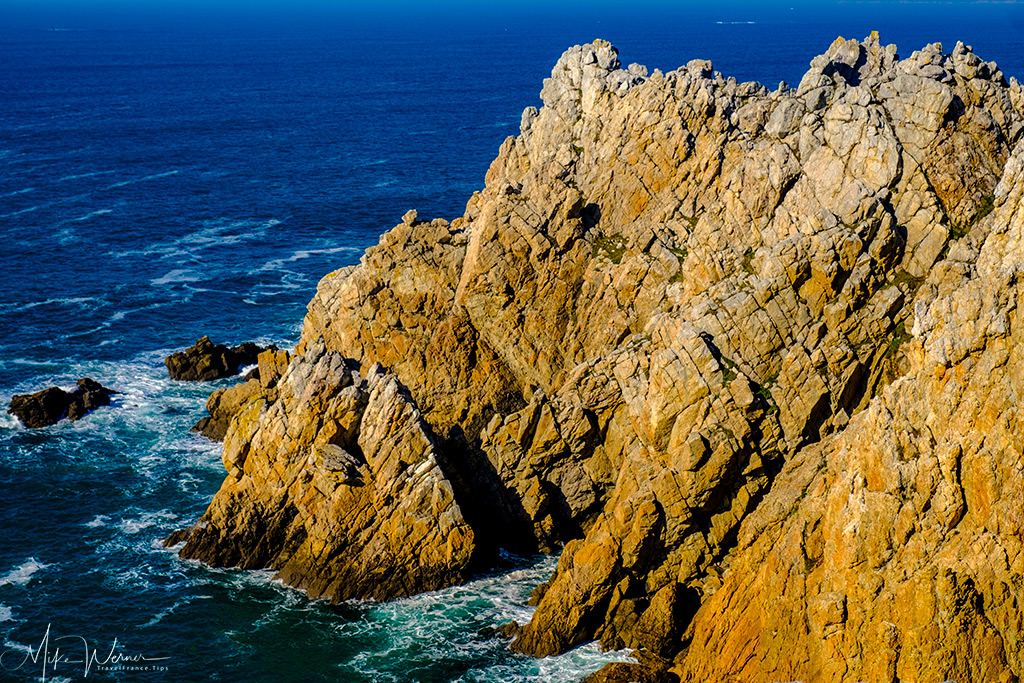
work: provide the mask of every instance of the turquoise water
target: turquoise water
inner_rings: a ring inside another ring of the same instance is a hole
[[[295,344],[306,305],[321,275],[352,262],[410,207],[424,216],[459,216],[505,136],[517,133],[522,108],[537,104],[541,82],[565,47],[601,36],[617,44],[623,59],[669,70],[691,59],[711,57],[717,68],[742,80],[797,82],[811,59],[838,35],[861,36],[876,28],[905,53],[930,41],[963,38],[1010,75],[1024,74],[1024,54],[1016,10],[997,5],[900,7],[849,5],[796,16],[787,9],[629,14],[604,9],[561,16],[443,18],[408,14],[378,21],[273,22],[257,15],[244,25],[119,21],[108,27],[84,13],[70,27],[0,7],[0,341],[0,399],[89,376],[121,392],[111,405],[79,421],[33,431],[0,414],[0,680],[41,680],[44,660],[22,662],[41,645],[62,652],[46,671],[46,680],[84,680],[84,648],[136,658],[113,671],[93,663],[88,679],[136,681],[571,681],[622,655],[586,648],[546,661],[513,655],[489,629],[513,619],[528,619],[527,595],[554,570],[553,558],[513,558],[468,585],[383,605],[314,603],[262,573],[209,569],[162,548],[159,540],[200,516],[224,477],[219,446],[189,432],[211,390],[230,381],[200,386],[169,381],[163,357],[207,333],[217,341]]]

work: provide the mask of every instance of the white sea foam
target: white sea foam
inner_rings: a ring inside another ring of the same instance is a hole
[[[96,515],[93,520],[85,524],[86,527],[93,528],[98,528],[106,526],[110,519],[108,515]]]
[[[34,648],[31,646],[11,641],[5,639],[3,646],[5,650],[11,650],[23,652],[30,654],[34,652]]]
[[[178,283],[197,282],[201,281],[202,277],[197,271],[190,269],[174,269],[159,278],[151,280],[151,284],[155,286]]]
[[[98,216],[106,215],[112,213],[114,209],[99,209],[80,216],[64,219],[59,221],[53,225],[54,231],[62,226],[66,226],[56,233],[58,243],[62,245],[67,245],[77,241],[79,238],[75,230],[70,224],[83,222],[94,218]]]
[[[96,217],[113,213],[114,208],[105,208],[92,211],[82,215],[63,219],[57,222],[53,226],[54,229],[73,223],[78,223],[86,221]],[[59,234],[64,235],[74,235],[74,230],[71,228],[66,228]]]
[[[189,601],[210,597],[197,595],[205,584],[227,591],[227,599],[243,601],[256,609],[251,628],[270,635],[299,624],[327,635],[352,636],[376,643],[367,651],[338,663],[338,680],[357,672],[374,680],[410,680],[399,668],[407,661],[425,671],[433,661],[453,659],[475,667],[457,680],[520,683],[528,681],[571,682],[623,655],[602,653],[594,645],[546,661],[506,656],[502,640],[481,635],[481,630],[515,619],[523,623],[533,611],[525,604],[532,587],[550,576],[557,560],[549,558],[502,576],[485,577],[469,584],[385,604],[350,605],[354,618],[340,618],[335,611],[274,579],[274,573],[211,568],[178,558],[173,549],[163,548],[159,539],[170,529],[193,521],[202,507],[185,509],[165,503],[144,502],[151,491],[165,491],[169,477],[177,477],[181,486],[189,485],[208,502],[209,477],[201,469],[222,471],[220,445],[186,432],[210,388],[169,381],[163,363],[169,348],[144,353],[126,362],[82,363],[64,369],[54,382],[62,385],[84,375],[93,376],[121,392],[116,398],[118,410],[99,410],[88,420],[68,426],[69,431],[88,421],[87,438],[119,440],[127,433],[147,433],[146,441],[123,451],[138,476],[130,483],[141,499],[129,508],[104,515],[89,510],[82,520],[89,538],[99,540],[93,569],[109,589],[122,594],[153,596],[154,603],[146,626],[159,630],[180,619]],[[289,345],[277,338],[259,341]]]
[[[33,557],[28,560],[18,567],[12,570],[6,575],[0,578],[0,586],[5,585],[15,585],[26,586],[32,579],[33,575],[51,565],[39,562]]]
[[[270,219],[263,222],[248,220],[215,223],[206,225],[202,228],[170,242],[151,245],[143,249],[110,252],[106,255],[115,258],[120,258],[140,256],[154,256],[164,259],[172,258],[176,259],[194,254],[209,247],[235,244],[262,237],[268,229],[280,224],[280,220]]]
[[[0,603],[0,623],[8,621],[13,621],[14,617],[12,608]]]
[[[385,158],[381,158],[377,159],[369,160],[359,163],[352,164],[351,168],[363,168],[375,166],[385,164],[389,162],[389,159]]]
[[[263,222],[243,221],[233,221],[225,224],[209,225],[198,231],[189,234],[176,241],[177,244],[198,247],[205,247],[213,245],[223,245],[240,243],[254,238],[263,236],[268,228],[278,225],[280,221],[276,219],[272,219]]]
[[[110,322],[117,322],[122,320],[129,315],[140,312],[173,306],[177,306],[190,299],[187,297],[180,297],[172,301],[159,301],[135,308],[119,310],[114,312],[110,318]]]
[[[105,171],[99,171],[81,174],[75,174],[64,176],[58,179],[57,182],[61,182],[104,175],[112,174],[118,172],[115,170],[109,170]]]
[[[53,385],[73,387],[78,378],[90,376],[120,393],[112,397],[113,409],[102,408],[90,414],[89,419],[76,422],[63,421],[54,428],[57,432],[84,438],[116,443],[122,441],[126,434],[146,434],[146,439],[127,452],[132,468],[141,479],[137,483],[140,495],[145,495],[150,488],[165,485],[169,466],[173,472],[188,468],[207,470],[220,468],[220,445],[189,432],[189,428],[199,416],[209,392],[208,387],[169,380],[163,360],[170,350],[148,352],[128,361],[110,362],[83,362],[61,368],[60,374],[47,375],[37,372],[25,384],[12,387],[14,394],[38,390],[39,385]],[[72,459],[78,458],[79,449],[71,449],[66,456]],[[127,511],[124,516],[127,521],[137,516],[137,512]],[[28,458],[29,454],[20,450],[17,458]]]
[[[338,666],[343,678],[347,673],[369,673],[377,680],[405,680],[392,668],[395,662],[403,662],[415,667],[427,667],[439,659],[455,659],[469,662],[481,660],[482,655],[505,649],[500,639],[480,636],[483,631],[514,619],[520,623],[527,621],[535,609],[525,604],[533,587],[547,578],[554,570],[557,560],[548,556],[531,566],[502,575],[479,579],[468,584],[379,605],[367,604],[367,617],[329,624],[342,637],[366,638],[383,645],[355,655]],[[589,645],[560,656],[538,660],[524,658],[497,665],[491,662],[465,673],[459,681],[546,681],[565,682],[574,681],[612,661],[629,661],[625,652],[602,653],[597,645]]]
[[[177,601],[167,608],[157,613],[146,623],[141,626],[141,628],[146,628],[154,626],[160,622],[166,617],[172,614],[174,611],[183,606],[186,606],[192,601],[188,599]]]
[[[27,193],[35,191],[36,187],[28,187],[22,189],[10,192],[4,194],[0,194],[0,198],[5,198]]]
[[[112,213],[114,209],[102,209],[96,210],[75,218],[69,220],[77,222],[88,220],[95,217]]]
[[[76,232],[70,228],[64,228],[56,234],[57,242],[61,245],[67,245],[77,240]]]
[[[6,214],[0,215],[0,218],[8,218],[36,211],[43,207],[45,205],[36,205],[31,207],[30,207]]]
[[[178,174],[180,170],[172,170],[162,173],[149,175],[118,182],[112,184],[104,188],[108,190],[135,184],[149,181],[171,176]]]
[[[52,298],[41,301],[31,302],[23,304],[10,304],[0,305],[0,313],[8,313],[6,312],[18,313],[27,311],[37,307],[46,306],[75,306],[81,308],[91,307],[96,304],[101,304],[106,303],[103,299],[96,297],[71,297],[67,298]]]
[[[335,247],[331,248],[298,250],[288,257],[280,259],[276,259],[268,261],[254,272],[258,272],[275,271],[281,269],[285,264],[292,263],[318,255],[329,255],[339,253],[351,253],[356,252],[360,253],[364,250],[354,247]]]
[[[78,332],[63,334],[56,338],[62,341],[66,340],[89,336],[95,334],[95,333],[110,327],[111,323],[110,321],[106,321],[98,325],[89,329]]]
[[[278,272],[280,279],[278,282],[259,285],[253,288],[250,292],[257,297],[267,297],[278,296],[294,290],[304,288],[309,282],[309,277],[303,274],[292,271],[283,270]]]
[[[165,522],[171,522],[178,519],[178,515],[174,512],[170,510],[165,509],[159,511],[145,512],[138,517],[133,519],[124,519],[115,525],[122,532],[126,534],[137,534],[144,530]]]
[[[86,192],[59,198],[52,201],[46,202],[11,213],[0,215],[0,218],[12,217],[23,214],[36,211],[40,209],[74,202],[90,196],[92,192]]]
[[[460,661],[476,667],[464,672],[458,681],[516,683],[539,682],[571,683],[613,661],[632,661],[624,652],[602,652],[595,643],[556,657],[538,660],[528,657],[507,656],[505,643],[498,637],[487,636],[485,630],[515,619],[523,623],[534,609],[525,605],[532,588],[552,574],[558,560],[548,557],[532,565],[503,575],[483,578],[468,584],[386,603],[350,602],[344,609],[348,615],[340,617],[335,608],[325,609],[322,601],[309,601],[298,591],[281,584],[271,572],[211,568],[193,560],[174,558],[184,569],[191,586],[206,584],[227,588],[229,599],[244,599],[251,608],[261,606],[262,614],[252,621],[253,630],[274,633],[299,623],[340,641],[348,639],[373,643],[367,650],[349,654],[336,665],[338,680],[358,676],[380,681],[410,681],[410,671],[425,671],[443,661]],[[174,606],[153,618],[154,624],[179,606]]]

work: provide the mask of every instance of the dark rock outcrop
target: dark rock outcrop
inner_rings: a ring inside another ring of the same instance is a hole
[[[110,404],[110,397],[118,392],[104,387],[90,378],[78,379],[76,391],[69,393],[57,387],[51,387],[32,394],[13,395],[8,412],[18,418],[26,427],[39,428],[54,424],[66,417],[74,422],[96,408]]]
[[[185,351],[177,352],[168,357],[165,362],[169,372],[171,379],[186,381],[209,381],[237,375],[242,366],[255,364],[260,353],[268,349],[277,347],[261,347],[249,341],[234,347],[213,343],[208,336],[204,336]]]

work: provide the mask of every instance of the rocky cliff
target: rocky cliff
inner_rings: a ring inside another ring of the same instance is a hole
[[[275,569],[282,580],[304,590],[311,596],[339,600],[354,598],[395,598],[464,581],[472,558],[474,534],[453,497],[452,487],[438,466],[435,442],[404,385],[375,364],[362,377],[351,361],[320,345],[291,360],[286,352],[267,351],[260,355],[260,377],[234,389],[235,397],[218,394],[219,404],[234,404],[234,413],[224,439],[224,463],[229,475],[203,519],[192,528],[172,535],[167,544],[186,541],[180,555],[220,566]]]
[[[424,222],[411,212],[355,265],[328,275],[318,286],[295,355],[222,404],[234,406],[224,446],[229,477],[199,525],[179,535],[185,555],[220,564],[277,568],[285,580],[318,596],[386,598],[457,582],[499,547],[562,553],[555,576],[535,593],[539,608],[511,645],[535,656],[558,653],[590,640],[644,652],[647,675],[688,680],[1014,680],[1024,669],[1024,641],[1020,640],[1022,441],[1015,410],[1021,379],[1015,300],[1024,216],[1024,90],[960,43],[947,55],[935,44],[901,59],[873,35],[862,42],[838,39],[794,88],[738,83],[699,60],[668,74],[620,64],[614,47],[601,41],[567,50],[543,85],[543,108],[524,111],[520,135],[506,140],[462,218]]]

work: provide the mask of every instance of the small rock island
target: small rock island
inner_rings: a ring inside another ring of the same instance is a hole
[[[71,421],[77,421],[98,407],[110,405],[110,397],[118,392],[103,386],[91,378],[82,378],[77,381],[77,386],[73,392],[68,392],[58,387],[52,387],[30,394],[13,396],[7,413],[17,417],[27,428],[39,428],[53,425],[65,418]]]
[[[208,336],[203,336],[191,347],[183,351],[173,353],[165,359],[165,363],[171,379],[181,381],[211,381],[236,375],[243,366],[256,364],[258,356],[265,349],[252,342],[247,342],[230,348],[221,344],[214,344]]]
[[[410,212],[354,265],[321,280],[296,349],[259,355],[260,378],[218,394],[227,478],[201,521],[167,539],[189,557],[220,566],[269,568],[313,597],[387,599],[458,583],[493,562],[497,550],[562,553],[554,577],[535,592],[536,612],[528,623],[509,628],[513,650],[545,657],[597,639],[606,648],[634,648],[641,663],[612,665],[595,680],[766,681],[1015,681],[1024,674],[1024,424],[1017,421],[1024,389],[1024,328],[1016,302],[1024,287],[1024,89],[961,43],[947,53],[936,43],[901,59],[874,34],[863,41],[837,39],[794,87],[739,83],[698,59],[669,74],[620,64],[616,50],[603,40],[566,50],[542,87],[543,108],[524,111],[519,135],[506,140],[461,218],[427,221]]]

